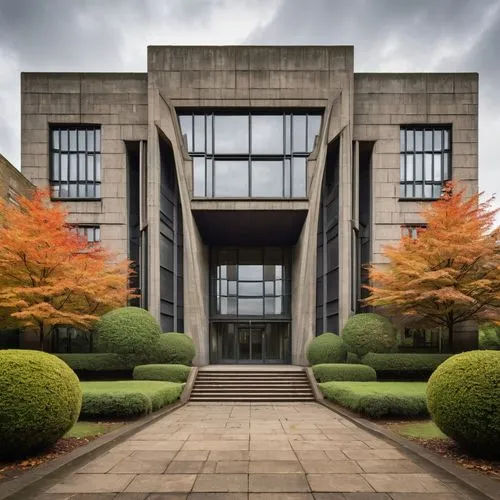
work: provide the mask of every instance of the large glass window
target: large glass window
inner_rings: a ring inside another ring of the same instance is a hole
[[[436,199],[440,197],[443,183],[451,178],[451,140],[449,127],[403,127],[400,132],[400,199]]]
[[[64,327],[60,326],[54,328],[51,338],[52,344],[52,352],[59,353],[85,353],[92,352],[93,348],[93,339],[92,332],[80,330],[73,327]]]
[[[188,151],[193,159],[193,197],[240,198],[299,198],[307,196],[307,158],[314,147],[315,137],[319,134],[321,123],[321,112],[282,111],[265,113],[259,112],[237,112],[233,114],[221,111],[204,113],[181,111],[179,115],[179,121]]]
[[[274,247],[267,248],[214,248],[212,254],[212,316],[244,316],[263,317],[290,316],[290,297],[289,254],[285,249]]]
[[[51,163],[50,174],[51,194],[53,198],[89,198],[93,199],[100,198],[101,170],[101,140],[100,127],[92,126],[80,126],[76,127],[51,127]]]

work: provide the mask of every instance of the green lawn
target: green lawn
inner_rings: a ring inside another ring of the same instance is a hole
[[[403,423],[391,426],[392,430],[405,437],[425,439],[446,438],[447,436],[435,425],[433,421],[429,420],[427,421],[423,421]]]
[[[114,430],[120,427],[125,424],[119,422],[98,422],[78,421],[65,435],[64,437],[71,438],[79,438],[99,436],[105,434]]]
[[[420,417],[428,415],[426,403],[426,382],[326,382],[318,385],[326,398],[332,401],[371,418],[391,417]]]
[[[177,383],[161,381],[138,380],[128,380],[126,381],[89,382],[81,382],[83,394],[83,401],[80,419],[121,419],[138,417],[150,413],[176,401],[180,396],[184,387],[184,383]]]

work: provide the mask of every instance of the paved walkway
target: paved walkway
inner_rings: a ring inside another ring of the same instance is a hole
[[[425,470],[397,449],[356,426],[339,415],[316,403],[280,404],[202,404],[190,403],[121,443],[37,497],[43,500],[108,500],[216,500],[343,500],[447,500],[471,498],[446,478]]]

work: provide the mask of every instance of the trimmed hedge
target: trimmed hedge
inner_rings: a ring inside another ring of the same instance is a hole
[[[114,382],[81,382],[83,393],[83,401],[81,413],[81,417],[90,419],[111,418],[133,418],[148,414],[165,406],[177,400],[182,392],[184,384],[156,381],[118,381]]]
[[[0,457],[9,459],[26,457],[52,445],[70,429],[78,419],[82,402],[82,393],[77,376],[64,362],[52,355],[40,351],[22,350],[0,350]]]
[[[172,333],[164,333],[160,335],[158,342],[155,348],[154,362],[161,364],[180,364],[190,366],[196,354],[193,339],[183,333],[170,332]]]
[[[428,415],[425,390],[426,384],[421,382],[326,382],[318,385],[327,399],[346,407],[354,411],[372,418],[378,418],[390,416],[401,417],[422,417]]]
[[[84,395],[81,416],[87,419],[99,419],[103,418],[120,419],[126,419],[139,417],[151,413],[152,409],[152,404],[151,400],[146,394],[140,393],[116,393],[112,392],[108,393],[92,393],[84,392]]]
[[[405,353],[392,353],[388,354],[370,353],[362,358],[363,364],[371,367],[376,371],[378,376],[409,377],[428,378],[433,371],[442,363],[452,355],[450,354],[427,354]]]
[[[179,364],[153,364],[149,365],[142,365],[134,367],[133,376],[134,380],[154,380],[176,382],[182,383],[187,381],[191,368],[187,366]]]
[[[360,357],[372,352],[377,353],[383,353],[390,352],[396,348],[397,344],[397,333],[388,319],[378,314],[372,313],[362,313],[350,317],[347,321],[342,332],[342,339],[346,346],[348,351],[356,354]]]
[[[309,342],[306,355],[309,362],[312,365],[328,363],[341,363],[345,361],[347,354],[346,348],[342,340],[338,335],[331,333],[324,333],[314,338]]]
[[[427,391],[428,408],[434,422],[444,433],[456,440],[459,444],[477,454],[485,455],[500,456],[500,352],[483,350],[467,352],[453,356],[438,367],[429,380]]]
[[[111,353],[67,353],[65,354],[56,354],[56,356],[67,364],[71,368],[76,371],[129,371],[133,369],[135,364],[130,360],[126,360],[117,354]]]
[[[102,316],[97,323],[96,336],[96,351],[103,353],[113,353],[118,354],[128,361],[138,364],[150,362],[155,353],[161,332],[160,326],[150,313],[144,309],[136,307],[123,307],[109,312]]]
[[[313,372],[316,380],[320,382],[341,381],[376,381],[376,372],[371,367],[357,364],[319,364],[312,367]]]

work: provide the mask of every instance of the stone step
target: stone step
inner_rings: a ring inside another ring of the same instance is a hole
[[[217,384],[200,382],[196,383],[196,387],[209,389],[210,388],[246,388],[244,389],[253,388],[259,388],[266,387],[280,389],[287,389],[304,388],[309,388],[309,384],[305,383],[287,384],[266,383],[256,384],[243,384],[225,383]]]
[[[235,383],[239,384],[250,383],[282,383],[286,384],[307,382],[307,378],[303,378],[291,379],[243,379],[223,378],[219,379],[209,378],[197,378],[198,381],[206,383]]]
[[[271,403],[276,402],[311,402],[315,401],[314,396],[300,397],[291,396],[283,397],[275,396],[267,397],[260,396],[245,397],[239,396],[235,397],[221,396],[215,396],[211,397],[207,396],[196,396],[191,398],[190,401],[197,402],[267,402]]]
[[[286,370],[264,370],[217,370],[199,371],[191,396],[191,401],[229,401],[240,402],[315,401],[306,373],[301,369],[292,371]]]

